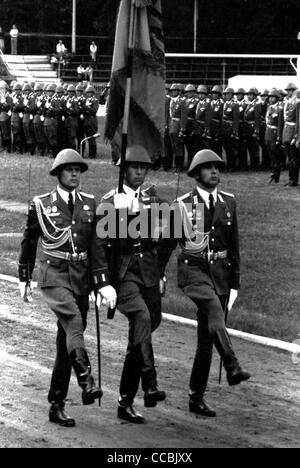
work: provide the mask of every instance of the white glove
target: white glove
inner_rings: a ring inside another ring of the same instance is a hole
[[[69,110],[71,108],[72,104],[69,102],[67,102],[66,106]]]
[[[84,120],[84,115],[81,114],[80,117],[81,120]]]
[[[114,309],[116,306],[117,299],[117,295],[115,290],[112,286],[108,285],[109,286],[102,287],[99,291],[100,294],[96,295],[99,296],[96,298],[100,297],[100,302],[99,306],[97,300],[97,304],[100,308],[101,302],[101,298],[102,300],[103,305],[107,305],[109,308]]]
[[[50,102],[46,102],[45,106],[48,110],[50,108],[51,104]]]
[[[19,284],[20,295],[22,300],[24,300],[24,302],[31,302],[32,300],[30,284],[27,283],[29,282],[24,281],[20,281]]]
[[[160,293],[161,297],[164,297],[166,292],[166,287],[167,281],[165,277],[164,279],[160,279],[159,287],[160,289]]]
[[[12,114],[11,110],[10,110],[7,112],[8,116],[11,116]]]
[[[22,119],[24,115],[23,114],[21,111],[19,114],[20,119],[21,118]]]
[[[38,108],[41,107],[42,104],[40,100],[38,100],[36,104],[36,105]]]
[[[118,193],[114,195],[114,207],[117,209],[128,209],[131,207],[131,203],[132,201],[130,197],[124,193]]]
[[[238,296],[238,290],[234,289],[230,289],[230,291],[228,303],[228,311],[230,311],[232,309],[233,305],[236,300]]]

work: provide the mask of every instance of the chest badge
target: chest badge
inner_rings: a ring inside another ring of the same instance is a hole
[[[49,205],[46,209],[46,213],[48,214],[52,213],[50,212],[52,211],[50,206]]]
[[[52,213],[57,213],[58,209],[57,210],[57,206],[53,206],[52,209]]]
[[[88,205],[84,205],[83,207],[84,211],[89,211],[90,209],[90,207]]]

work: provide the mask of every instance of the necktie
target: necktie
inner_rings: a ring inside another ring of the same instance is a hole
[[[73,196],[71,192],[69,193],[68,206],[68,207],[70,211],[72,214],[73,216],[74,206]]]
[[[215,206],[214,205],[214,198],[212,194],[210,194],[209,197],[209,209],[212,219],[214,215]]]

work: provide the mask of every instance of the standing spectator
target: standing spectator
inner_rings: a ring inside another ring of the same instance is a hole
[[[91,83],[93,82],[93,67],[90,65],[85,69],[86,75],[87,80]]]
[[[0,52],[1,50],[3,54],[4,52],[5,47],[4,40],[4,35],[1,25],[0,28]]]
[[[11,43],[11,54],[13,55],[17,55],[17,43],[19,32],[16,26],[17,25],[13,25],[11,31],[10,29]]]
[[[93,40],[90,46],[90,50],[91,62],[95,63],[96,62],[97,46]]]
[[[66,48],[62,41],[63,40],[59,40],[58,44],[56,46],[56,52],[58,56],[58,58],[61,62],[63,60],[65,52],[66,52]]]
[[[80,64],[77,68],[77,75],[78,81],[83,81],[86,77],[86,71],[82,64]]]

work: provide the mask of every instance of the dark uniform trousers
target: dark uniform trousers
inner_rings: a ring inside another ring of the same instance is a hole
[[[49,401],[61,402],[66,398],[71,374],[71,352],[80,349],[86,350],[83,333],[86,327],[87,315],[89,307],[89,293],[92,288],[91,280],[92,274],[90,263],[91,256],[93,256],[95,268],[97,268],[97,250],[95,242],[93,242],[95,226],[95,201],[92,196],[77,191],[73,215],[56,190],[48,194],[37,198],[42,202],[47,214],[42,216],[48,231],[54,233],[49,220],[58,228],[71,227],[72,237],[75,250],[78,254],[85,252],[86,254],[84,259],[71,260],[55,257],[57,250],[61,253],[71,253],[71,245],[68,240],[58,249],[52,250],[49,255],[43,245],[47,241],[38,219],[36,202],[31,205],[27,225],[22,242],[19,263],[19,276],[21,281],[28,281],[28,263],[32,272],[34,268],[38,238],[42,237],[42,242],[41,262],[39,276],[39,285],[46,302],[49,307],[55,314],[58,320],[57,324],[56,355],[49,394]]]
[[[117,239],[102,239],[103,253],[99,261],[102,265],[102,273],[99,277],[104,278],[99,287],[111,284],[116,288],[118,297],[117,304],[117,309],[127,317],[129,326],[128,343],[120,384],[120,394],[123,401],[130,405],[133,401],[138,389],[140,379],[144,391],[157,387],[157,380],[152,343],[152,334],[157,328],[161,321],[161,299],[159,287],[160,276],[162,276],[167,259],[161,250],[160,243],[153,240],[150,234],[135,241],[129,237]],[[145,208],[147,216],[151,216],[150,210],[146,208],[151,206],[159,200],[146,191],[142,191],[139,200],[140,206]],[[102,198],[102,204],[113,204],[113,197],[116,191],[114,190]],[[135,219],[135,214],[129,215],[127,222]],[[120,225],[120,232],[124,232],[125,226]],[[134,246],[135,243],[139,245],[137,253]]]
[[[198,310],[197,315],[198,328],[197,335],[197,347],[190,379],[191,397],[195,399],[202,398],[207,385],[214,343],[223,360],[225,367],[233,365],[237,361],[226,329],[225,318],[225,307],[231,288],[238,289],[240,280],[239,269],[239,248],[235,201],[232,195],[219,191],[213,219],[208,209],[204,204],[204,231],[209,234],[209,242],[210,250],[214,252],[227,252],[223,257],[209,260],[194,252],[189,250],[185,237],[180,241],[183,249],[178,258],[178,285],[183,291],[196,305]],[[196,189],[179,200],[186,205],[192,220],[193,212],[189,207],[195,206],[195,199],[199,204],[204,202]],[[203,251],[207,254],[207,248]]]

